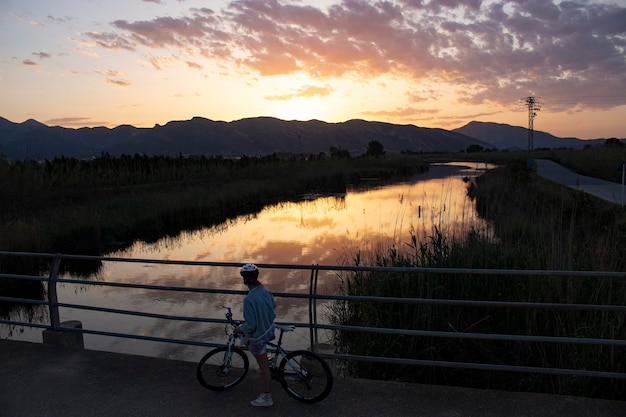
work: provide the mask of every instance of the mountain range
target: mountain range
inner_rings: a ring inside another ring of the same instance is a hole
[[[0,155],[9,160],[33,159],[38,160],[52,159],[56,157],[91,158],[107,153],[112,156],[127,155],[201,155],[229,157],[266,155],[274,153],[327,153],[333,148],[349,151],[352,156],[364,154],[370,141],[379,141],[383,146],[385,151],[394,152],[406,151],[428,153],[462,152],[473,144],[486,149],[527,149],[528,133],[526,128],[487,122],[473,122],[454,130],[418,127],[414,125],[400,125],[374,121],[354,120],[338,123],[329,123],[317,120],[303,121],[287,121],[269,117],[248,118],[230,122],[216,121],[198,117],[183,121],[173,121],[150,128],[139,128],[129,125],[121,125],[114,128],[98,127],[74,129],[47,125],[31,119],[21,123],[15,123],[0,117]],[[544,132],[534,131],[534,148],[576,148],[603,143],[605,139],[583,140],[572,138],[559,138]]]

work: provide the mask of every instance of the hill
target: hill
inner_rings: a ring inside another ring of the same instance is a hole
[[[9,160],[31,159],[42,160],[58,157],[91,158],[106,153],[113,156],[138,154],[175,156],[182,155],[204,155],[229,157],[265,155],[277,152],[312,153],[330,152],[331,147],[349,151],[351,155],[362,155],[371,141],[379,141],[387,152],[406,151],[428,153],[463,152],[471,145],[478,145],[484,148],[511,149],[526,149],[527,129],[492,123],[472,122],[461,128],[451,131],[447,130],[360,120],[351,120],[340,123],[329,123],[317,120],[303,121],[288,121],[267,117],[248,118],[230,122],[217,121],[196,117],[190,120],[170,122],[150,128],[138,128],[128,125],[123,125],[113,128],[99,127],[73,129],[46,125],[34,120],[16,123],[0,117],[0,154]],[[535,132],[535,147],[581,147],[590,142],[572,138],[560,139],[546,133]]]
[[[528,149],[528,128],[488,122],[481,122],[473,121],[462,127],[451,131],[466,135],[480,140],[487,143],[492,147],[497,149],[522,150]],[[554,149],[563,148],[570,148],[579,149],[589,145],[595,145],[604,143],[605,139],[585,140],[574,138],[562,138],[556,137],[548,133],[539,131],[533,131],[533,138],[534,149],[545,148],[550,148]]]
[[[107,153],[113,156],[125,154],[168,155],[210,155],[227,157],[264,155],[276,152],[289,152],[328,153],[331,147],[347,150],[354,155],[360,155],[366,151],[368,143],[375,140],[381,142],[386,150],[393,152],[407,151],[422,152],[456,152],[465,150],[469,145],[482,142],[462,134],[439,129],[420,128],[415,126],[353,120],[341,123],[328,123],[316,120],[306,121],[287,121],[266,117],[251,118],[230,122],[217,121],[196,117],[190,120],[170,122],[163,126],[157,125],[152,128],[138,128],[126,125],[111,129],[103,127],[72,129],[60,127],[50,127],[33,120],[18,124],[0,118],[0,154],[4,154],[7,159],[50,159],[63,156],[81,158],[88,158]]]

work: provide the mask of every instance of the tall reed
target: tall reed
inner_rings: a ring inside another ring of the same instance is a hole
[[[480,178],[472,191],[480,212],[493,224],[495,240],[471,230],[463,238],[449,239],[437,227],[425,241],[411,234],[406,250],[399,250],[400,244],[374,254],[358,253],[353,260],[354,265],[479,268],[593,270],[624,271],[626,239],[624,213],[616,208],[576,192],[561,189],[539,179],[514,162],[506,168],[493,170]],[[626,339],[625,314],[590,311],[485,307],[466,307],[445,305],[343,301],[331,306],[330,318],[333,323],[376,327],[481,333]],[[564,276],[514,276],[446,274],[372,273],[359,272],[342,278],[342,291],[347,294],[436,299],[626,305],[626,284],[623,280]],[[430,360],[626,372],[625,349],[588,345],[385,335],[356,332],[335,332],[335,342],[341,352],[359,355],[412,358]],[[535,374],[354,362],[344,372],[360,377],[405,380],[416,382],[623,399],[626,383],[610,380]]]
[[[29,161],[8,162],[0,158],[0,188],[4,197],[0,200],[0,249],[17,251],[83,253],[97,255],[139,239],[151,240],[188,230],[212,225],[241,214],[254,213],[266,205],[277,201],[299,199],[302,194],[314,192],[345,192],[348,182],[358,182],[362,177],[401,178],[409,174],[427,170],[428,166],[421,157],[408,155],[388,155],[384,157],[342,159],[319,156],[277,155],[256,158],[244,157],[236,160],[219,158],[195,157],[124,156],[117,158],[104,155],[94,160],[86,161],[64,158],[41,162]]]

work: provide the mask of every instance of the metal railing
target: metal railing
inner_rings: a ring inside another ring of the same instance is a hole
[[[320,303],[343,301],[467,307],[493,307],[505,309],[541,309],[591,311],[626,314],[626,305],[610,305],[469,300],[455,299],[363,296],[335,294],[322,294],[318,292],[319,272],[350,273],[363,273],[452,274],[506,277],[519,276],[537,276],[606,279],[617,279],[626,281],[626,272],[588,271],[528,270],[475,269],[457,268],[371,267],[308,265],[257,264],[260,268],[310,271],[309,293],[273,293],[276,298],[300,298],[308,301],[308,323],[289,323],[309,330],[310,348],[315,351],[319,344],[319,331],[346,332],[357,332],[438,338],[485,340],[521,342],[559,343],[577,345],[597,345],[622,348],[626,348],[626,340],[620,339],[480,333],[457,331],[440,331],[413,329],[383,328],[351,325],[336,325],[320,322],[318,312]],[[239,295],[245,295],[245,291],[220,289],[150,285],[62,278],[59,274],[62,261],[93,261],[215,267],[239,267],[241,263],[185,261],[160,260],[16,252],[0,252],[0,258],[13,256],[46,259],[50,261],[49,276],[4,274],[0,272],[0,282],[4,279],[41,281],[47,285],[47,297],[43,300],[0,296],[0,302],[48,306],[50,322],[46,324],[11,320],[0,317],[0,324],[40,328],[53,331],[77,333],[209,347],[221,346],[214,343],[76,328],[64,327],[60,321],[59,308],[69,308],[177,321],[215,323],[226,323],[224,319],[216,318],[180,316],[61,302],[58,298],[57,286],[60,282],[93,286],[122,287],[149,290]],[[501,371],[619,379],[626,379],[626,373],[588,370],[450,361],[392,357],[369,356],[333,353],[321,353],[324,358],[333,359],[476,370]]]

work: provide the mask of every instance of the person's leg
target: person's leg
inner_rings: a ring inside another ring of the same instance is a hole
[[[261,383],[260,385],[262,392],[270,394],[271,390],[271,373],[270,371],[266,352],[258,355],[254,355],[259,366],[260,372],[260,377]]]
[[[265,346],[265,342],[261,341],[262,342],[252,343],[249,346],[250,351],[254,356],[259,366],[260,374],[260,385],[261,393],[258,398],[250,402],[254,406],[272,406],[273,402],[270,391],[271,387],[271,370],[270,372],[267,356],[267,352]]]

